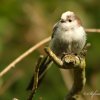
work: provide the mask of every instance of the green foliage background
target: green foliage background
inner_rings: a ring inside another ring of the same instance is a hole
[[[0,0],[0,71],[1,71],[11,62],[29,48],[35,44],[39,41],[52,34],[52,28],[56,21],[59,20],[62,13],[69,10],[75,12],[81,19],[84,27],[87,28],[100,28],[100,1],[98,0]],[[15,97],[21,99],[19,100],[24,100],[28,97],[28,92],[25,90],[28,84],[33,72],[34,68],[34,64],[35,64],[37,59],[40,54],[44,54],[43,50],[44,46],[43,46],[38,49],[38,50],[34,52],[18,64],[17,64],[15,68],[10,71],[4,76],[0,79],[0,100],[11,100]],[[100,92],[100,84],[99,86],[100,80],[100,34],[98,33],[88,33],[87,36],[87,41],[91,43],[92,45],[89,51],[88,50],[87,61],[87,66],[86,71],[87,77],[87,81],[86,85],[89,89],[89,91],[93,91],[98,90],[96,91]],[[49,69],[49,70],[46,75],[35,96],[34,100],[39,100],[40,96],[41,97],[45,100],[62,100],[68,91],[66,87],[60,72],[58,68],[54,65]],[[100,98],[99,95],[98,98]]]

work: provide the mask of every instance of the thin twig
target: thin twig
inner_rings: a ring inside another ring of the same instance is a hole
[[[39,81],[38,84],[39,82],[38,86],[40,84],[44,76],[47,71],[51,66],[52,62],[49,58],[48,56],[47,56],[43,58],[39,66],[38,80]],[[27,90],[32,90],[34,83],[35,79],[34,81],[35,77],[35,76],[34,73],[27,88]]]
[[[29,96],[27,100],[32,100],[33,97],[37,89],[38,83],[39,78],[38,80],[39,77],[38,74],[39,76],[39,70],[41,62],[42,62],[43,57],[42,54],[39,58],[35,67],[35,73],[33,73],[34,75],[34,81],[32,89]]]
[[[50,49],[51,48],[45,47],[44,51],[45,49],[45,51],[50,57],[59,67],[62,66],[63,66],[63,62],[57,57],[56,56]],[[53,59],[51,58],[55,58],[55,60]]]
[[[39,84],[40,84],[41,78],[43,78],[44,74],[46,73],[50,66],[51,62],[51,60],[48,60],[48,57],[44,58],[43,56],[40,56],[39,60],[38,60],[36,65],[35,68],[35,73],[34,71],[33,76],[27,89],[32,91],[30,93],[30,94],[27,100],[32,100],[32,99],[34,96]],[[43,68],[45,65],[45,69],[40,75],[41,68]],[[32,84],[31,85],[31,83],[32,83]]]
[[[85,29],[85,31],[91,33],[89,32],[93,33],[91,32],[100,33],[100,29]]]
[[[80,92],[81,92],[84,86],[86,81],[85,74],[85,66],[86,66],[85,62],[85,58],[83,55],[81,58],[81,55],[76,55],[78,56],[74,55],[65,55],[62,60],[56,57],[56,55],[52,52],[50,48],[46,47],[48,48],[45,48],[45,50],[49,57],[58,65],[60,65],[57,67],[62,66],[59,68],[70,69],[68,68],[73,68],[74,76],[74,82],[72,88],[69,92],[67,96],[66,95],[65,100],[77,100],[78,97]]]
[[[48,37],[43,40],[39,42],[35,45],[29,49],[24,53],[17,58],[6,67],[5,68],[4,70],[0,72],[0,77],[1,77],[5,74],[11,69],[14,68],[17,63],[18,63],[30,54],[42,45],[48,42],[48,40],[49,42],[51,38],[49,37]]]

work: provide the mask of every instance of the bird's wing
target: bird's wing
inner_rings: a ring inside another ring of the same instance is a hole
[[[59,23],[56,23],[53,27],[52,39],[54,37],[55,33],[56,29],[57,31],[58,25],[57,24]]]

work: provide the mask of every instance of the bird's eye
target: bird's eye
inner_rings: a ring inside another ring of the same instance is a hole
[[[67,21],[72,22],[72,20],[70,19]]]

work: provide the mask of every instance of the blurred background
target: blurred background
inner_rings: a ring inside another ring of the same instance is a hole
[[[59,20],[62,13],[69,10],[74,12],[79,16],[82,21],[84,27],[87,28],[100,28],[100,1],[98,0],[76,0],[78,1],[72,0],[0,0],[0,71],[2,71],[7,65],[24,52],[32,46],[41,40],[51,35],[53,25]],[[40,54],[45,54],[44,50],[42,49],[47,45],[44,45],[23,60],[19,63],[17,64],[15,68],[11,70],[5,75],[1,78],[0,79],[0,100],[11,100],[15,97],[21,100],[25,100],[27,98],[28,94],[29,93],[25,90],[29,82],[33,72],[34,68],[34,64],[35,64],[37,59]],[[68,76],[68,72],[61,71],[53,64],[51,68],[48,71],[45,77],[44,78],[42,83],[38,89],[36,94],[34,98],[34,100],[63,100],[64,96],[68,93],[68,89],[70,89],[72,83],[71,76]],[[84,93],[96,92],[100,93],[100,33],[87,33],[87,38],[88,36],[87,42],[90,42],[92,45],[88,52],[86,59],[87,64],[86,71],[87,82],[84,91]],[[94,95],[94,100],[100,100],[100,96],[98,96]],[[92,98],[89,96],[85,95],[86,98],[83,100],[89,100]]]

